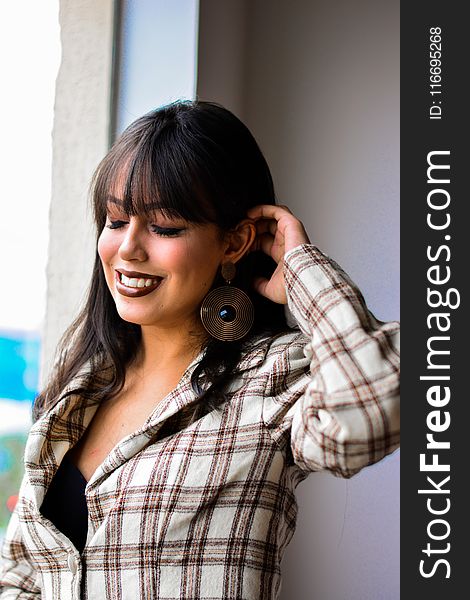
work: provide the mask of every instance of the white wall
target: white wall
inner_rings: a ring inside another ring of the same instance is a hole
[[[356,2],[319,0],[248,0],[200,0],[200,23],[198,97],[223,103],[245,121],[257,138],[271,167],[280,203],[289,205],[305,224],[313,242],[339,262],[360,287],[370,308],[381,320],[399,319],[399,0],[360,0]],[[399,452],[345,482],[326,474],[314,474],[298,487],[299,515],[296,533],[284,558],[282,599],[323,600],[396,600],[399,596]]]
[[[78,311],[90,278],[95,254],[95,246],[91,215],[88,209],[88,192],[90,180],[95,167],[108,149],[110,120],[113,36],[113,0],[60,0],[60,16],[62,58],[56,85],[54,113],[52,173],[52,193],[49,217],[50,238],[48,251],[46,313],[43,339],[41,369],[41,385],[50,369],[52,358],[59,339]]]

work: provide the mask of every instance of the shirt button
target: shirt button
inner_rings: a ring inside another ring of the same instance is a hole
[[[69,555],[68,558],[68,565],[69,569],[73,575],[75,575],[77,571],[77,564],[75,558],[71,555]]]

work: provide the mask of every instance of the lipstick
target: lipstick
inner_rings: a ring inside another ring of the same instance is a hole
[[[151,285],[147,287],[137,288],[127,286],[123,284],[120,280],[120,276],[119,271],[115,271],[115,278],[116,290],[122,295],[128,297],[139,297],[144,296],[155,291],[159,287],[163,280],[163,278],[159,277],[155,278],[155,276],[140,274],[139,273],[140,277],[153,278],[157,279],[156,283]],[[130,273],[137,273],[135,272],[127,272],[121,271],[125,274]],[[137,275],[132,275],[135,277]]]

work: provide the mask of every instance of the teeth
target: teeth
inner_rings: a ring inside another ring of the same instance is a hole
[[[149,287],[157,282],[157,279],[149,278],[129,278],[122,274],[121,275],[121,282],[128,287],[141,288],[145,287]]]

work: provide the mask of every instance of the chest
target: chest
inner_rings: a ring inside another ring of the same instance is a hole
[[[124,438],[140,429],[145,422],[161,401],[172,388],[172,382],[147,384],[147,386],[139,385],[125,387],[119,395],[108,401],[104,401],[98,408],[85,432],[69,453],[70,458],[88,482],[96,470],[103,462],[117,444]]]

